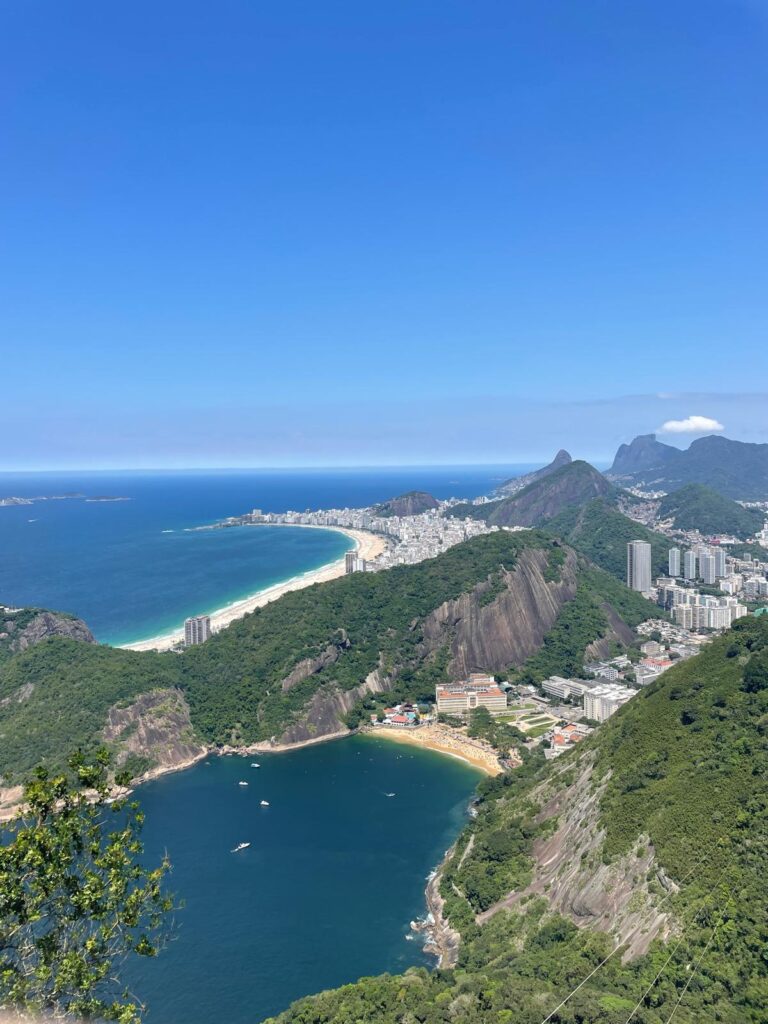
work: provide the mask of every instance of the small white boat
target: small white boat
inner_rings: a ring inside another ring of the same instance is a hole
[[[396,793],[392,792],[386,792],[384,795],[389,798],[395,797],[396,795]]]
[[[268,801],[264,800],[262,800],[261,799],[260,804],[262,807],[266,807],[270,806]]]
[[[254,762],[250,764],[250,767],[253,768],[257,769],[261,767],[259,763],[256,763]]]
[[[250,784],[246,781],[239,781],[238,785],[244,787],[248,786]]]
[[[236,847],[231,850],[232,853],[236,853],[248,848],[252,844],[249,842],[240,842]]]

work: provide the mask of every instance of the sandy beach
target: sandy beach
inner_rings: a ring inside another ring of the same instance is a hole
[[[459,758],[492,776],[500,774],[503,770],[496,754],[488,745],[479,740],[473,740],[452,728],[439,724],[421,726],[415,729],[384,727],[377,727],[366,730],[366,734],[389,739],[396,742],[418,746]]]
[[[344,576],[346,559],[342,558],[334,562],[291,578],[257,592],[244,599],[232,603],[210,614],[212,631],[218,632],[234,621],[258,608],[278,599],[286,593]],[[382,536],[355,529],[338,527],[320,527],[296,524],[300,529],[331,529],[349,536],[355,543],[358,556],[366,560],[373,560],[385,550],[386,542]],[[170,650],[183,639],[183,628],[171,633],[121,646],[125,649],[140,651],[154,650],[159,651]]]

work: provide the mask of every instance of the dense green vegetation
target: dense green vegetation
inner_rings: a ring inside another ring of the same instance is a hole
[[[185,692],[196,734],[209,744],[251,742],[282,734],[320,688],[346,691],[359,685],[379,666],[396,677],[395,688],[388,698],[430,699],[436,683],[444,678],[449,654],[447,644],[425,645],[423,628],[425,617],[440,605],[478,587],[478,606],[496,600],[505,587],[500,565],[510,570],[523,550],[532,546],[548,552],[547,579],[558,581],[564,565],[563,550],[542,533],[499,531],[454,548],[435,559],[374,574],[355,574],[287,595],[235,623],[203,645],[179,655],[131,652],[59,638],[50,639],[0,663],[0,774],[22,776],[38,763],[59,768],[74,748],[92,751],[98,747],[109,707],[155,689],[176,687]],[[606,601],[631,623],[652,613],[652,607],[603,574],[581,565],[579,599],[564,608],[563,642],[554,644],[548,661],[555,671],[565,672],[582,656],[585,645],[605,632],[605,614],[598,609]],[[324,658],[324,665],[287,689],[280,685],[298,663]],[[356,710],[357,719],[376,702]],[[489,671],[508,667],[488,665]]]
[[[128,702],[153,689],[178,686],[181,680],[180,661],[177,655],[131,652],[55,637],[28,649],[0,666],[0,701],[7,702],[0,704],[0,774],[11,779],[24,778],[38,763],[57,769],[64,767],[68,756],[78,747],[91,755],[101,744],[101,734],[108,708],[121,701]]]
[[[141,863],[142,845],[140,837],[143,817],[136,802],[113,801],[108,779],[108,758],[103,750],[90,765],[80,755],[71,759],[67,774],[52,776],[40,769],[25,790],[25,812],[6,825],[0,851],[0,1007],[42,1012],[45,1020],[63,1017],[92,1017],[132,1024],[140,1018],[140,1009],[120,983],[119,973],[123,960],[132,955],[155,956],[174,902],[162,889],[169,866],[167,861],[152,869]]]
[[[528,740],[528,736],[513,724],[491,715],[485,707],[478,707],[471,714],[467,729],[467,733],[470,737],[484,740],[496,749],[502,757],[507,757],[511,751],[518,749]]]
[[[622,514],[605,499],[596,499],[581,507],[571,506],[549,521],[546,526],[548,532],[561,537],[593,562],[621,581],[626,581],[626,544],[633,540],[645,540],[652,545],[653,574],[666,574],[668,567],[668,551],[672,544],[667,538],[650,530]]]
[[[764,516],[759,510],[746,508],[734,501],[701,484],[689,484],[665,496],[660,502],[659,515],[661,519],[672,519],[676,528],[683,530],[698,530],[705,535],[727,534],[743,539],[753,536],[764,525]]]
[[[762,1024],[768,1017],[768,909],[764,886],[764,867],[768,853],[768,622],[746,617],[694,659],[676,666],[636,697],[577,750],[545,767],[540,754],[529,756],[521,769],[482,782],[478,790],[477,815],[466,827],[445,867],[441,887],[451,923],[464,938],[456,969],[371,978],[301,1001],[276,1019],[282,1024],[489,1024],[599,1024],[668,1024],[673,1013],[676,1024]],[[592,788],[600,792],[599,815],[606,834],[601,856],[607,862],[653,845],[657,865],[680,887],[669,895],[659,887],[655,869],[647,882],[678,923],[667,945],[656,941],[646,955],[623,964],[620,954],[603,960],[616,948],[608,935],[584,929],[547,910],[545,898],[526,898],[515,911],[501,910],[479,925],[475,915],[530,879],[534,841],[557,826],[557,818],[542,819],[541,802],[579,785],[575,777],[593,761]]]
[[[454,507],[450,514],[459,517],[468,517],[485,520],[489,525],[536,527],[542,526],[564,509],[571,506],[580,506],[597,497],[613,496],[617,491],[602,474],[588,463],[578,460],[569,463],[544,476],[535,480],[518,492],[509,497],[479,505],[461,504]]]

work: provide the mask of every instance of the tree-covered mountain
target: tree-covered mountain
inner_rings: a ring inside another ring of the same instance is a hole
[[[169,749],[183,762],[204,744],[239,745],[270,741],[295,742],[343,730],[346,713],[363,697],[406,682],[415,696],[430,696],[437,680],[465,677],[470,671],[514,671],[526,666],[548,636],[559,635],[552,671],[568,671],[583,658],[586,645],[602,637],[621,640],[616,623],[635,624],[658,610],[542,532],[497,532],[456,546],[435,559],[378,573],[359,573],[291,593],[236,622],[204,644],[179,654],[126,651],[54,636],[0,663],[0,774],[21,774],[39,763],[58,767],[77,746],[88,752],[107,739],[120,758],[128,757],[145,767]]]
[[[582,506],[569,506],[546,524],[547,532],[562,538],[582,553],[591,561],[620,580],[626,580],[627,543],[634,540],[644,540],[652,545],[652,571],[654,575],[667,573],[668,565],[668,553],[673,544],[666,536],[654,532],[624,515],[607,499],[596,499]]]
[[[621,445],[607,476],[621,485],[643,485],[657,490],[674,491],[690,483],[702,484],[730,498],[746,500],[768,500],[768,444],[760,444],[741,442],[714,435],[700,438],[692,442],[686,451],[658,442],[655,435],[644,435],[634,439],[629,445]]]
[[[458,505],[451,510],[451,514],[461,517],[466,516],[486,520],[490,525],[531,527],[543,525],[569,506],[580,506],[597,497],[611,495],[615,490],[602,474],[588,463],[578,460],[569,463],[535,481],[511,496],[479,505]]]
[[[745,508],[736,502],[701,484],[689,484],[667,495],[661,500],[658,514],[661,519],[671,519],[675,527],[682,530],[697,530],[706,535],[732,535],[744,540],[752,536],[762,528],[765,520],[763,513],[756,509]]]
[[[439,507],[439,502],[428,492],[414,490],[388,500],[374,507],[375,514],[383,517],[400,516],[413,516]]]
[[[506,480],[496,489],[498,494],[509,495],[516,493],[538,480],[550,475],[559,469],[569,464],[573,461],[570,453],[563,449],[559,449],[552,462],[540,469],[521,476]]]
[[[748,618],[709,645],[701,655],[674,668],[632,700],[591,737],[552,765],[534,754],[517,770],[481,783],[476,811],[438,875],[433,910],[443,910],[440,931],[448,954],[440,970],[411,969],[402,975],[382,975],[301,1000],[274,1020],[278,1024],[543,1024],[671,1024],[702,1024],[761,1024],[768,1019],[768,902],[765,898],[764,871],[768,848],[768,621]]]

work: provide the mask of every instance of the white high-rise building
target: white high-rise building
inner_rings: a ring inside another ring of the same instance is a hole
[[[715,557],[711,554],[702,554],[699,559],[700,573],[702,579],[705,585],[714,585],[716,579],[715,562]]]
[[[192,617],[186,619],[184,625],[184,638],[186,646],[196,645],[205,642],[211,635],[210,615],[201,615]]]
[[[685,552],[683,560],[683,575],[685,579],[692,580],[696,578],[696,555],[694,551],[690,550]]]
[[[716,547],[714,551],[715,567],[715,574],[717,578],[722,578],[727,575],[726,564],[726,553],[724,549]]]
[[[681,561],[681,553],[679,548],[676,547],[669,550],[668,559],[668,572],[670,577],[680,577]]]
[[[651,588],[651,557],[652,553],[650,543],[643,541],[638,540],[627,543],[627,584],[631,589],[641,592],[649,592]]]

